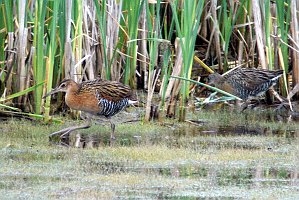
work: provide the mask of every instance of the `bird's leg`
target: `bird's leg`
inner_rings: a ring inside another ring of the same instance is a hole
[[[76,130],[82,129],[86,129],[90,127],[91,127],[92,123],[91,124],[91,120],[89,117],[87,120],[87,123],[81,126],[77,126],[69,127],[53,133],[49,135],[49,138],[51,138],[56,135],[60,135],[60,138],[64,138],[63,137],[68,135],[72,132]]]
[[[82,129],[86,129],[90,127],[92,125],[88,123],[89,124],[87,124],[80,126],[69,127],[53,133],[48,136],[51,137],[52,137],[56,135],[60,135],[61,138],[67,135],[76,130]]]
[[[102,125],[103,123],[107,123],[107,120],[105,119],[108,119],[111,127],[110,140],[109,139],[110,145],[110,146],[114,146],[113,145],[116,139],[115,134],[114,136],[115,130],[115,125],[110,118],[107,118],[103,119],[102,117],[102,120],[100,119],[97,120],[96,123]]]
[[[241,112],[245,111],[248,107],[248,103],[246,99],[244,103],[243,104],[242,106],[241,104]]]
[[[64,143],[67,145],[69,144],[69,137],[68,137],[70,133],[76,130],[82,129],[86,129],[90,127],[91,125],[91,123],[86,124],[81,126],[76,126],[63,129],[59,131],[53,133],[49,135],[49,141],[52,142],[53,142],[53,137],[57,135],[59,135],[60,140],[59,143],[60,143],[64,141],[65,141]]]
[[[115,125],[110,119],[111,129],[112,131],[110,137],[110,146],[113,146],[115,139],[115,134],[114,136],[115,129]]]
[[[251,99],[252,100],[248,99],[250,100],[246,100],[241,107],[241,112],[242,112],[247,109],[249,109],[253,110],[255,107],[260,105],[261,103],[260,99],[253,99],[255,100]]]

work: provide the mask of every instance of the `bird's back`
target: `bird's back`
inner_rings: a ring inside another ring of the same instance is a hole
[[[95,94],[96,94],[97,91],[100,96],[100,98],[104,98],[108,100],[113,102],[117,102],[121,100],[121,99],[128,98],[128,99],[132,98],[132,91],[130,87],[121,83],[116,81],[100,80],[92,80],[90,81],[86,81],[82,82],[79,86],[79,93],[91,92]]]
[[[276,84],[279,77],[283,74],[283,70],[273,71],[259,69],[251,68],[239,68],[225,75],[224,77],[227,83],[231,85],[234,90],[235,95],[245,100],[251,97],[255,97],[260,95],[266,91],[272,86]]]

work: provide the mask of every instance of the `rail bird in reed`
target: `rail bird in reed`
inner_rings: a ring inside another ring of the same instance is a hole
[[[100,79],[96,80],[86,81],[79,84],[74,81],[70,79],[66,79],[61,82],[60,85],[44,96],[44,98],[55,93],[62,92],[66,92],[65,99],[66,104],[72,109],[80,111],[85,112],[92,115],[99,116],[103,116],[109,119],[111,126],[112,131],[110,138],[111,143],[114,139],[115,124],[112,122],[111,117],[115,115],[121,111],[126,107],[137,102],[134,98],[133,93],[130,87],[123,84],[115,81],[101,80]],[[91,127],[91,122],[89,117],[88,124],[81,126],[72,127],[61,130],[51,134],[50,137],[59,134],[64,135],[68,134],[73,131],[79,129],[85,129]]]
[[[283,74],[283,70],[272,71],[260,69],[250,68],[238,68],[223,76],[217,73],[210,74],[208,78],[209,80],[209,85],[212,85],[222,90],[232,94],[244,100],[250,99],[261,95],[267,91],[270,87],[276,84],[279,78]]]

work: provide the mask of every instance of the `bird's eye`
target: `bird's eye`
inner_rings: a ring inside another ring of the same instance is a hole
[[[66,85],[67,84],[63,83],[59,86],[62,88],[66,87]]]

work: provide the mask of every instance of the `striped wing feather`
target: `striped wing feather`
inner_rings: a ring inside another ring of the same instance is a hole
[[[240,86],[248,90],[255,90],[256,88],[260,88],[260,87],[268,82],[270,83],[272,79],[274,79],[282,74],[283,72],[282,70],[276,71],[272,71],[257,69],[259,70],[255,69],[249,68],[251,69],[243,68],[245,69],[240,68],[228,74],[226,78],[228,82],[232,83],[234,85]]]
[[[90,81],[82,82],[80,86],[79,92],[84,92],[89,91],[94,93],[95,95],[98,94],[100,98],[102,98],[112,102],[117,102],[125,98],[130,98],[132,94],[131,88],[119,82],[114,81],[100,80],[92,80],[94,81]]]

